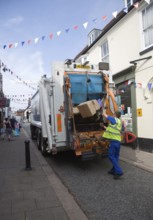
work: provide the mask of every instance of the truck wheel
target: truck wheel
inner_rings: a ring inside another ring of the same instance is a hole
[[[46,150],[48,145],[47,144],[47,139],[42,137],[41,138],[41,151],[42,155],[46,157],[48,154],[47,150]]]
[[[36,141],[38,150],[41,150],[41,133],[40,129],[38,129],[37,134]]]

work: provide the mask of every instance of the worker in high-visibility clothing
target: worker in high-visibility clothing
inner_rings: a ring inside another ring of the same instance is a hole
[[[115,111],[114,117],[110,116],[106,115],[108,114],[103,113],[103,115],[109,122],[108,126],[104,128],[106,129],[105,130],[103,134],[103,138],[110,140],[110,145],[108,151],[108,156],[113,166],[112,169],[107,173],[114,175],[114,179],[119,179],[123,174],[123,172],[119,164],[120,147],[121,141],[121,140],[122,122],[120,118],[121,116],[121,112],[117,111],[116,113]]]

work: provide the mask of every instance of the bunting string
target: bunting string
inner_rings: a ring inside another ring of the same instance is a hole
[[[0,45],[0,49],[6,49],[17,48],[19,46],[24,47],[26,45],[31,45],[34,41],[34,44],[36,44],[42,41],[43,41],[48,38],[48,39],[52,40],[54,36],[56,36],[58,37],[64,33],[68,34],[70,31],[71,30],[78,30],[80,26],[79,25],[75,25],[71,28],[67,28],[63,31],[60,30],[55,33],[50,33],[46,36],[47,35],[43,35],[39,37],[33,38],[35,39],[22,40],[19,42],[3,44],[4,45]],[[96,24],[98,20],[98,18],[91,19],[93,20],[91,22],[87,21],[80,25],[84,27],[84,29],[87,29],[90,23],[92,24]],[[102,17],[101,15],[100,21],[102,20],[103,22],[107,20],[108,18],[108,16],[107,15],[103,15]],[[118,11],[115,11],[111,13],[114,18],[118,18],[117,17],[119,13]],[[136,3],[132,5],[137,9],[139,8],[139,6],[140,2],[136,2]],[[121,11],[125,11],[123,12],[128,13],[128,8],[125,8]],[[146,0],[144,1],[148,4],[150,4],[150,0]]]
[[[145,89],[147,87],[150,92],[153,91],[153,82],[150,82],[146,84],[144,83],[136,82],[132,80],[129,80],[125,82],[122,89],[117,89],[116,91],[116,95],[123,94],[121,93],[125,93],[127,87],[132,85],[133,83],[135,88],[140,88]]]
[[[27,86],[31,89],[36,91],[36,88],[30,85],[31,84],[21,79],[21,77],[20,77],[8,68],[7,67],[3,62],[1,62],[0,66],[0,70],[2,67],[3,72],[4,72],[8,71],[11,75],[15,77],[22,83]]]
[[[16,98],[21,97],[22,97],[28,96],[29,98],[33,96],[32,94],[25,94],[27,95],[23,94],[19,95],[18,94],[16,95],[5,95],[6,98],[11,98],[18,97]],[[26,97],[26,98],[27,98],[28,97]]]

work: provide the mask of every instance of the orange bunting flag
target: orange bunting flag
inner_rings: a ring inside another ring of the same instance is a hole
[[[13,44],[11,44],[10,43],[9,48],[12,48]]]
[[[28,44],[32,43],[31,42],[31,40],[28,40]]]
[[[53,38],[53,34],[52,32],[49,36],[50,40],[51,39]]]
[[[142,87],[142,83],[137,83],[137,87],[140,88]]]
[[[107,16],[102,16],[102,20],[105,20],[103,21],[107,20]]]

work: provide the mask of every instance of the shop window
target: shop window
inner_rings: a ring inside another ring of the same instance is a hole
[[[126,84],[126,83],[122,84],[121,84],[117,86],[116,91],[116,100],[119,107],[119,108],[123,110],[123,114],[127,114],[128,113],[128,109],[132,107],[131,104],[131,86]]]

